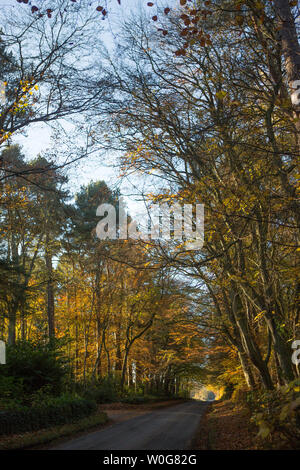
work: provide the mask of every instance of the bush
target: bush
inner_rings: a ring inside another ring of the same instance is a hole
[[[23,382],[21,378],[9,377],[3,376],[5,375],[0,375],[0,410],[5,409],[13,408],[21,404],[22,400],[23,392]]]
[[[221,398],[222,400],[226,400],[231,399],[233,393],[235,388],[233,383],[227,383],[224,387],[223,394]]]
[[[170,398],[171,397],[161,396],[147,395],[143,395],[135,394],[134,392],[130,393],[131,392],[128,393],[122,397],[120,401],[124,403],[134,404],[153,403],[158,401],[162,401]]]
[[[231,398],[232,400],[233,401],[240,404],[240,403],[245,404],[247,403],[248,391],[248,390],[239,387],[237,388],[236,388],[232,394]]]
[[[122,397],[120,401],[123,403],[134,404],[140,404],[147,403],[150,401],[147,396],[142,396],[128,395],[123,397]]]
[[[61,353],[57,344],[50,344],[46,342],[19,341],[15,346],[9,346],[7,349],[7,363],[0,368],[0,383],[6,384],[6,395],[22,401],[22,399],[24,404],[29,404],[28,397],[43,387],[47,386],[53,395],[59,395],[62,391],[65,378],[69,371],[68,365]],[[10,383],[6,382],[10,379]]]
[[[284,386],[277,390],[260,392],[249,392],[248,397],[248,402],[249,406],[252,411],[252,420],[259,428],[258,437],[271,446],[278,446],[276,441],[280,441],[280,445],[285,444],[290,445],[294,448],[299,448],[300,436],[300,379],[297,379]]]
[[[96,403],[90,400],[63,395],[57,398],[48,398],[48,400],[32,407],[23,407],[15,410],[3,411],[0,412],[0,434],[13,434],[37,430],[49,427],[73,422],[89,415],[96,411],[97,407]]]
[[[118,391],[118,383],[111,377],[105,377],[97,382],[89,385],[83,392],[83,397],[96,401],[97,404],[103,403],[107,403],[114,402],[118,401],[119,397]]]

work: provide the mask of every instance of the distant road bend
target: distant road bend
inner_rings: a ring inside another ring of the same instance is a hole
[[[184,450],[188,448],[196,431],[202,415],[208,403],[206,402],[193,400],[166,408],[159,409],[107,427],[102,430],[90,433],[59,445],[51,450]]]

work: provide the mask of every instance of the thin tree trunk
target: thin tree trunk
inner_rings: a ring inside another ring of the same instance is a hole
[[[248,363],[247,357],[245,353],[239,351],[238,354],[241,365],[245,378],[247,385],[250,390],[254,390],[256,385],[255,382],[254,376],[253,376],[251,368],[249,364]]]
[[[52,339],[55,337],[55,318],[54,295],[54,289],[53,272],[52,259],[52,255],[49,249],[49,238],[47,234],[46,237],[45,259],[47,274],[47,308],[48,326],[48,330],[49,338]]]
[[[257,369],[261,377],[262,383],[265,388],[270,390],[274,388],[270,374],[268,368],[266,364],[263,360],[261,356],[260,352],[258,348],[250,334],[244,317],[242,312],[243,306],[239,294],[235,294],[233,301],[233,310],[237,325],[240,331],[244,349],[252,363]]]

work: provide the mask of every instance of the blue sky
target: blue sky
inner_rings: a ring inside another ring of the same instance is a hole
[[[69,181],[69,185],[72,192],[76,191],[83,184],[87,184],[91,181],[95,181],[99,179],[105,180],[109,186],[113,186],[120,184],[120,180],[118,177],[118,168],[114,168],[110,167],[112,156],[117,163],[117,155],[107,155],[106,163],[103,164],[103,157],[99,158],[96,154],[93,158],[85,159],[75,167],[70,166],[68,171]],[[103,21],[103,27],[106,31],[103,35],[101,39],[108,50],[112,50],[115,40],[114,35],[117,35],[118,28],[116,25],[120,20],[137,9],[145,9],[150,16],[156,13],[156,7],[151,8],[147,7],[147,0],[121,0],[121,7],[118,5],[117,0],[110,0],[109,21]],[[42,153],[53,146],[51,127],[46,124],[35,124],[26,129],[26,134],[14,136],[13,142],[21,144],[25,155],[29,158],[33,158],[40,153]],[[136,180],[122,182],[121,188],[131,213],[136,214],[141,211],[141,203],[138,203],[133,196],[128,197],[127,195],[136,192],[135,184]],[[4,0],[3,6],[18,8],[26,8],[26,5],[20,5],[14,0]],[[72,132],[72,125],[66,121],[62,123],[64,128]],[[100,6],[106,2],[100,0],[95,3]],[[174,0],[170,0],[168,4],[174,4]],[[53,6],[53,0],[51,0],[50,4]],[[31,4],[36,4],[33,0]],[[101,15],[98,20],[101,21]],[[149,189],[151,184],[149,180]],[[92,4],[96,1],[92,0]]]

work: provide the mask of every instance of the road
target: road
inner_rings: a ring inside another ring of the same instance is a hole
[[[183,450],[188,448],[199,424],[202,414],[209,402],[196,401],[192,400],[181,404],[158,410],[112,425],[101,430],[87,434],[59,445],[51,450]]]

